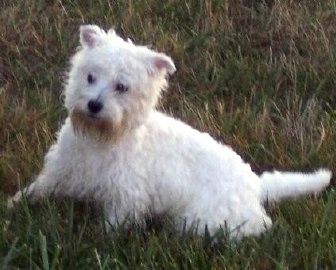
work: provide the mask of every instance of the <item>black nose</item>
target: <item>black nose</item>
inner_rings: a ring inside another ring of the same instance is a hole
[[[88,108],[90,112],[95,114],[101,111],[103,107],[103,104],[100,102],[96,100],[90,100],[88,103]]]

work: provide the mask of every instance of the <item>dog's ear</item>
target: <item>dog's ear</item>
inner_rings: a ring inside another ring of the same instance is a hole
[[[164,71],[171,75],[172,74],[176,71],[176,68],[171,58],[164,54],[151,51],[149,55],[149,56],[146,57],[147,64],[149,64],[148,67],[148,72],[151,76],[159,72]]]
[[[106,36],[106,32],[97,26],[95,25],[82,25],[84,26],[80,26],[80,41],[82,46],[92,48],[98,45],[103,41]]]

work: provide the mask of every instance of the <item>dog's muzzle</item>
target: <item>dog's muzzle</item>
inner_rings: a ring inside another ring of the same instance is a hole
[[[94,137],[99,140],[109,141],[114,138],[117,131],[112,122],[108,119],[99,115],[99,113],[102,109],[102,104],[96,103],[92,103],[89,105],[90,101],[88,104],[88,110],[85,112],[79,109],[75,109],[71,111],[70,116],[71,120],[75,133],[79,135],[86,136]]]

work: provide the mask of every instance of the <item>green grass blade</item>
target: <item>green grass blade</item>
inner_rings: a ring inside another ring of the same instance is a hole
[[[11,260],[15,250],[15,248],[19,239],[20,238],[16,237],[13,242],[8,252],[3,260],[1,264],[0,269],[3,270],[7,269],[8,266]]]
[[[40,249],[42,258],[43,268],[44,270],[48,270],[50,269],[49,264],[48,254],[47,250],[47,246],[46,237],[41,233],[43,232],[39,231],[39,235]]]

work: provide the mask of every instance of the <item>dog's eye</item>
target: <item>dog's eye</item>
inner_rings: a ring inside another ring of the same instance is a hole
[[[121,83],[117,83],[119,84],[116,84],[115,89],[116,91],[122,93],[127,91],[128,89],[128,87]]]
[[[94,83],[96,79],[95,78],[92,74],[88,74],[87,79],[88,83],[90,84]]]

